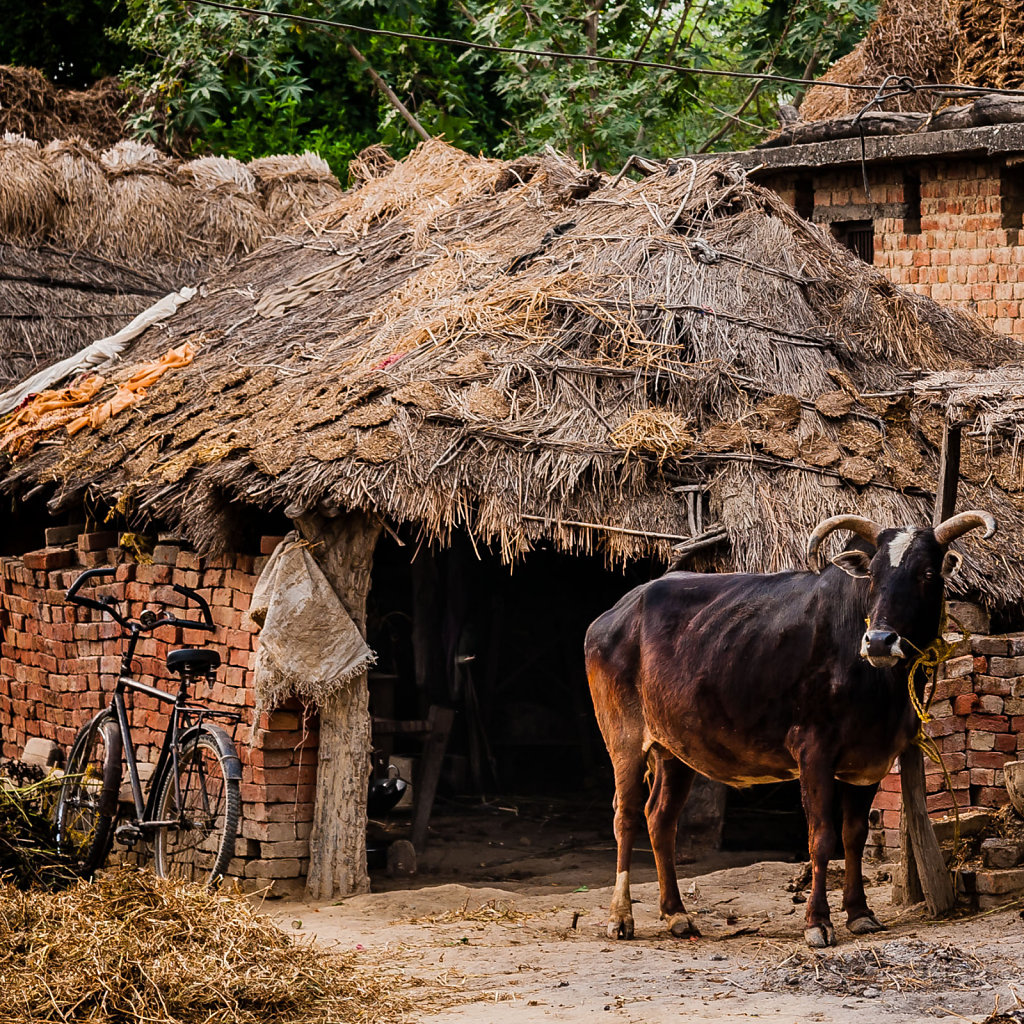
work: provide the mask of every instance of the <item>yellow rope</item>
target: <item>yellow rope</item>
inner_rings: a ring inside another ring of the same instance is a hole
[[[943,600],[938,635],[923,651],[910,641],[905,641],[919,653],[908,673],[908,695],[920,721],[917,733],[912,741],[932,763],[938,764],[942,770],[946,789],[951,795],[954,819],[953,853],[955,858],[960,842],[960,820],[959,809],[950,774],[935,740],[924,732],[924,725],[933,719],[928,710],[934,697],[937,681],[937,673],[940,666],[951,658],[960,644],[971,641],[971,634],[958,620],[953,619],[961,631],[963,639],[956,644],[951,644],[944,639],[949,617],[945,600]],[[914,680],[919,669],[932,669],[932,688],[927,700],[919,699],[914,686]]]

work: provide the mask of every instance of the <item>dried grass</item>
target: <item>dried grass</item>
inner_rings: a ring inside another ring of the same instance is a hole
[[[878,85],[888,75],[908,76],[918,83],[953,82],[986,87],[1014,89],[1024,87],[1024,8],[1014,0],[885,0],[863,40],[853,50],[830,67],[822,76],[830,81]],[[818,85],[809,88],[799,109],[804,121],[826,120],[857,112],[871,96],[866,93]],[[925,92],[913,95],[896,97],[887,102],[885,109],[926,112],[945,102]]]
[[[513,902],[494,899],[488,900],[477,907],[470,909],[468,896],[466,902],[460,907],[440,913],[411,918],[404,922],[410,924],[428,924],[433,925],[468,922],[479,923],[496,923],[519,924],[535,915],[518,910]]]
[[[666,410],[656,409],[644,409],[635,413],[609,434],[609,443],[629,454],[642,451],[652,453],[661,465],[669,457],[682,455],[693,447],[694,436],[686,420],[677,414]]]
[[[12,239],[23,242],[34,242],[49,231],[56,221],[59,202],[59,197],[56,179],[34,140],[7,132],[0,141],[0,232]]]
[[[321,1022],[388,1024],[405,1018],[412,1007],[401,991],[403,983],[395,973],[359,965],[352,956],[325,952],[309,943],[296,942],[255,910],[244,896],[214,893],[202,886],[158,879],[147,873],[121,871],[57,894],[0,889],[0,974],[6,981],[0,1008],[0,1024],[48,1024],[56,1020],[78,1024],[317,1024]]]
[[[86,91],[62,90],[57,88],[35,69],[0,65],[0,96],[4,97],[0,109],[0,132],[22,133],[42,143],[77,135],[93,146],[106,147],[124,136],[126,114],[122,109],[130,98],[113,79],[100,80]]]
[[[81,139],[53,140],[43,150],[43,157],[53,172],[60,202],[53,230],[55,240],[61,245],[76,251],[94,246],[106,230],[106,210],[109,204],[108,181],[96,151]]]
[[[305,224],[312,216],[338,199],[342,193],[341,188],[326,162],[314,153],[305,152],[294,156],[271,156],[252,160],[248,166],[263,196],[266,213],[272,222],[284,229]]]

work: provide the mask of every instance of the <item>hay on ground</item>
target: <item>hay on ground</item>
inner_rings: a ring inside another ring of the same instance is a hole
[[[108,180],[96,151],[81,139],[73,138],[66,140],[54,140],[43,148],[43,157],[53,173],[60,202],[53,229],[54,241],[74,251],[90,248],[95,245],[106,230],[106,213],[109,202],[109,189]]]
[[[156,878],[149,873],[120,871],[56,894],[0,889],[0,975],[6,979],[0,1010],[0,1024],[51,1024],[54,1020],[99,1024],[316,1024],[326,1021],[348,1024],[389,1024],[404,1019],[411,1006],[403,996],[401,976],[378,964],[362,966],[350,955],[331,953],[286,935],[240,895],[212,892],[204,886]]]

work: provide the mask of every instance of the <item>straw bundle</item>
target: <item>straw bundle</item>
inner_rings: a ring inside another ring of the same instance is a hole
[[[248,165],[264,198],[264,207],[271,222],[279,231],[303,223],[313,214],[337,200],[342,194],[340,186],[326,162],[316,154],[308,151],[295,156],[271,156],[255,159]]]
[[[61,202],[53,231],[58,243],[74,250],[83,249],[95,244],[106,227],[106,209],[109,199],[108,181],[96,152],[81,139],[54,140],[44,147],[42,156],[53,172]]]
[[[110,179],[107,219],[110,229],[100,246],[101,251],[129,260],[140,260],[147,256],[171,258],[181,252],[185,245],[188,204],[174,174],[174,164],[151,146],[123,140],[102,154],[101,162]]]
[[[86,439],[40,430],[34,439],[49,441],[7,467],[6,488],[58,487],[57,505],[75,501],[83,489],[112,505],[129,492],[137,519],[180,531],[208,551],[228,543],[235,508],[312,508],[326,504],[412,524],[442,543],[458,528],[512,560],[544,540],[570,552],[600,552],[608,561],[659,554],[713,526],[731,542],[705,553],[703,567],[769,571],[801,563],[803,537],[823,517],[854,510],[886,523],[926,522],[938,460],[934,417],[906,402],[860,396],[899,390],[913,366],[998,365],[1017,350],[973,319],[896,288],[725,160],[672,163],[641,181],[610,182],[547,154],[516,178],[502,165],[431,141],[383,175],[363,181],[306,231],[269,242],[126,354],[128,371],[199,331],[209,338],[173,385],[161,380],[123,417]],[[1024,596],[1024,569],[995,572],[997,553],[975,543],[961,582],[999,603]],[[1001,536],[1012,565],[1024,567],[1024,529],[1017,493],[994,489],[972,499],[1012,526]],[[702,490],[703,525],[672,488]]]
[[[391,172],[395,166],[396,161],[383,146],[375,144],[365,148],[352,159],[349,164],[349,172],[351,184],[357,185],[385,175]]]
[[[359,966],[351,956],[324,952],[311,944],[295,942],[239,895],[214,893],[202,886],[158,879],[146,873],[118,872],[58,894],[0,889],[0,975],[5,978],[0,1024],[48,1024],[54,1020],[99,1024],[146,1021],[155,1024],[301,1024],[316,1022],[383,1024],[402,1019],[411,1007],[400,992],[401,978],[375,964],[372,969]]]
[[[182,165],[180,172],[182,177],[193,185],[187,196],[187,236],[204,242],[213,254],[224,257],[250,252],[273,232],[271,220],[261,207],[254,174],[242,163],[232,158],[204,157]]]
[[[644,409],[635,413],[608,435],[610,443],[628,454],[639,451],[652,452],[661,464],[669,457],[683,454],[692,447],[694,439],[686,420],[674,413],[658,409]]]
[[[1018,89],[1024,86],[1024,8],[1014,0],[950,0],[955,31],[953,77],[957,81],[1008,89]]]
[[[59,203],[57,183],[54,175],[44,159],[37,143],[23,136],[7,132],[0,141],[0,232],[17,241],[32,241],[48,232],[56,220]]]

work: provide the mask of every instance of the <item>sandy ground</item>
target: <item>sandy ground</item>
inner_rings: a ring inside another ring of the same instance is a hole
[[[424,1009],[413,1017],[444,1024],[603,1020],[628,1022],[747,1021],[753,1018],[792,1022],[983,1020],[995,1009],[1016,1006],[1015,989],[1024,1001],[1024,927],[1020,907],[938,923],[924,920],[923,907],[897,913],[892,907],[883,869],[870,870],[869,902],[889,930],[868,938],[855,938],[841,927],[840,893],[831,894],[839,947],[812,953],[802,942],[803,906],[786,887],[799,865],[769,860],[743,863],[751,854],[726,855],[736,865],[710,871],[707,862],[680,866],[684,899],[703,932],[701,939],[670,939],[657,918],[657,890],[649,851],[638,850],[633,890],[637,937],[631,942],[612,942],[604,935],[607,910],[611,883],[615,854],[600,834],[575,833],[533,847],[544,825],[483,821],[476,843],[435,841],[418,879],[374,879],[383,890],[332,904],[268,903],[266,907],[283,928],[359,954],[365,961],[404,975]]]

